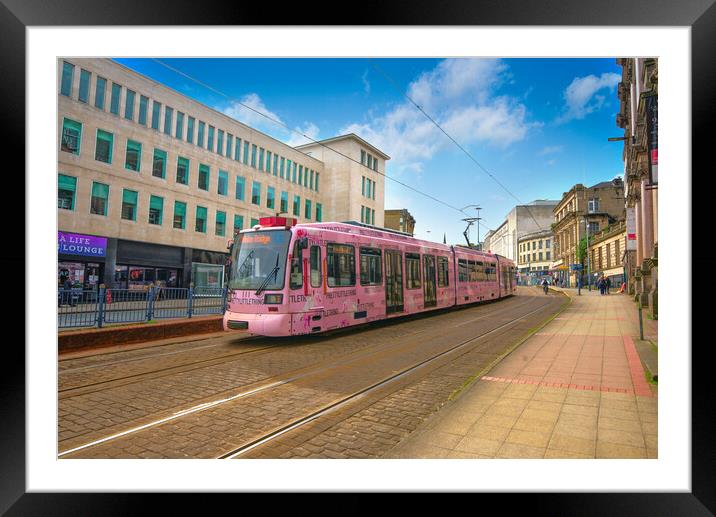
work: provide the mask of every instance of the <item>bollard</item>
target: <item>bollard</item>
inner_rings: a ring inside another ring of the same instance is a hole
[[[98,301],[97,324],[98,328],[102,328],[104,320],[105,314],[104,316],[105,309],[104,304],[105,306],[105,284],[100,284],[99,288]]]
[[[640,340],[644,341],[643,330],[642,309],[642,307],[641,300],[639,300],[638,305],[639,326],[640,334]]]
[[[192,318],[193,304],[193,288],[194,284],[190,282],[190,285],[188,293],[188,308],[187,306],[188,314],[188,318]]]

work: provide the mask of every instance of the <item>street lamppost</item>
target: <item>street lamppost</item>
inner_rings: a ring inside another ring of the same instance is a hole
[[[586,242],[587,267],[588,291],[591,291],[591,273],[590,264],[589,241],[589,231],[588,220],[586,216],[584,219],[585,224]]]

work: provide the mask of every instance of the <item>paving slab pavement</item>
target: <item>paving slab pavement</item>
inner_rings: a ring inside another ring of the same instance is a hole
[[[598,291],[583,290],[578,297],[576,290],[557,289],[571,297],[571,304],[561,313],[529,338],[392,450],[387,458],[658,458],[658,402],[656,385],[649,383],[635,343],[639,337],[638,315],[634,301],[625,294],[600,295]],[[655,321],[649,330],[652,336],[656,333]]]

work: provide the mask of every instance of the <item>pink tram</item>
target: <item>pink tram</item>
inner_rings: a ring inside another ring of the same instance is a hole
[[[254,335],[281,336],[316,333],[384,319],[511,296],[516,292],[515,262],[498,255],[416,239],[406,234],[353,222],[296,224],[296,219],[266,216],[255,228],[238,233],[232,246],[227,307],[223,321],[224,330],[242,330]]]

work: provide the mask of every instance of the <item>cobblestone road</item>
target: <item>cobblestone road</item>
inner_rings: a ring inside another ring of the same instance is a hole
[[[294,339],[240,340],[230,337],[164,346],[159,350],[147,349],[61,362],[60,386],[59,451],[66,451],[144,425],[150,426],[61,456],[66,457],[121,458],[213,458],[240,447],[265,432],[276,429],[381,380],[406,367],[545,305],[538,313],[495,332],[455,354],[441,358],[384,387],[262,447],[258,447],[242,457],[269,457],[364,458],[379,457],[399,442],[445,402],[454,391],[566,302],[561,296],[536,296],[527,293],[492,304],[391,321],[338,333]],[[230,397],[237,398],[176,418],[176,412]],[[282,383],[249,396],[238,395],[271,382]],[[164,417],[165,423],[149,425]]]

